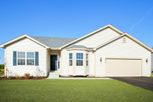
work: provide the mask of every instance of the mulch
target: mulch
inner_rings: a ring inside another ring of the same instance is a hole
[[[0,77],[0,80],[40,80],[48,78],[46,77],[31,77],[27,78],[23,77]]]

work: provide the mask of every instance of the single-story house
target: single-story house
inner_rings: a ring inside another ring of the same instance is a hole
[[[29,73],[32,76],[47,76],[51,77],[64,76],[80,76],[103,77],[109,77],[142,76],[151,76],[151,57],[152,49],[147,46],[135,38],[130,35],[119,30],[111,25],[107,25],[82,37],[75,39],[67,38],[63,38],[43,37],[35,36],[23,35],[5,43],[0,46],[4,49],[4,53],[5,75],[8,76],[24,76],[25,73]]]

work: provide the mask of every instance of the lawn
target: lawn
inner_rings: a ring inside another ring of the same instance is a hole
[[[10,80],[0,81],[0,102],[153,102],[153,92],[148,90],[133,86],[116,80],[96,80],[92,79],[94,80]]]

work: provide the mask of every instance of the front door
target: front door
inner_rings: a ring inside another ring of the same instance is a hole
[[[57,55],[50,55],[50,71],[54,71],[57,70]]]

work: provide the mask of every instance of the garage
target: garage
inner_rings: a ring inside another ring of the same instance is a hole
[[[113,76],[111,77],[116,76],[116,77],[119,76],[141,76],[142,74],[141,75],[142,67],[142,60],[140,59],[136,59],[120,58],[107,58],[106,61],[106,76],[111,76],[109,77]]]

